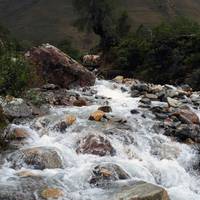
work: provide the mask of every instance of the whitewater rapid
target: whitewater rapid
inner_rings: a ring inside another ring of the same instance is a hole
[[[109,99],[96,100],[96,104],[83,107],[55,107],[51,109],[51,114],[47,116],[36,119],[19,126],[27,129],[33,133],[24,147],[35,147],[42,146],[57,147],[59,150],[66,167],[62,169],[29,170],[37,174],[50,178],[52,177],[57,180],[65,190],[67,195],[64,199],[81,200],[97,200],[112,199],[112,187],[108,189],[103,189],[91,187],[88,181],[91,175],[92,168],[97,165],[103,162],[110,162],[115,163],[120,166],[131,176],[132,180],[141,180],[160,185],[168,191],[171,200],[200,200],[200,180],[198,175],[193,171],[192,167],[197,161],[197,152],[189,145],[179,143],[161,134],[155,133],[153,126],[156,122],[154,116],[147,110],[138,107],[140,99],[131,97],[128,91],[121,91],[122,85],[103,80],[97,82],[93,89],[97,91],[97,95],[106,97]],[[116,156],[108,156],[102,157],[86,154],[76,154],[76,145],[78,140],[89,134],[96,134],[105,135],[102,131],[113,127],[111,125],[99,122],[92,122],[88,120],[90,113],[96,111],[98,107],[107,104],[112,107],[112,115],[126,119],[131,127],[133,131],[123,129],[124,135],[106,135],[112,145],[116,150]],[[75,124],[68,128],[64,134],[57,132],[53,128],[55,124],[61,120],[68,114],[76,116],[77,120]],[[0,181],[5,183],[8,178],[16,175],[16,173],[25,169],[16,170],[9,168],[9,163],[5,163],[0,171]],[[35,125],[40,126],[40,123],[48,121],[47,127],[37,131]],[[115,182],[116,186],[125,185],[131,180],[124,180]],[[133,109],[138,109],[141,114],[133,115],[129,112]],[[124,136],[126,132],[131,137],[127,137],[125,142]],[[134,138],[134,142],[129,142],[130,138]],[[200,111],[196,111],[200,115]]]

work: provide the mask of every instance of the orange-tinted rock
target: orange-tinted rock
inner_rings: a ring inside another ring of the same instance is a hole
[[[105,112],[104,112],[100,110],[99,110],[97,111],[96,111],[90,115],[89,120],[96,121],[101,121],[104,116],[105,118]]]
[[[46,199],[58,199],[63,196],[64,196],[64,192],[60,189],[56,188],[48,188],[46,189],[41,192],[41,196]]]

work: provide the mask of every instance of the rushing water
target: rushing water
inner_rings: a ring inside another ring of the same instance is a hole
[[[119,85],[113,87],[113,83],[108,81],[97,81],[94,89],[98,91],[97,95],[108,97],[110,100],[97,100],[95,105],[83,107],[72,107],[52,108],[50,115],[36,119],[21,126],[31,130],[33,134],[24,147],[30,147],[45,146],[56,147],[60,150],[62,158],[65,164],[65,169],[47,169],[42,171],[38,170],[31,170],[37,174],[51,178],[54,177],[65,189],[67,195],[65,199],[80,200],[96,200],[113,199],[108,195],[113,189],[105,190],[98,188],[92,188],[88,182],[91,174],[92,167],[103,162],[110,162],[115,163],[122,167],[134,180],[141,180],[160,185],[168,191],[171,200],[200,200],[200,180],[197,174],[192,170],[192,166],[195,164],[197,156],[195,150],[190,146],[173,141],[168,137],[156,133],[152,127],[156,122],[152,114],[146,110],[138,108],[139,98],[132,98],[128,92],[122,92]],[[130,137],[124,138],[123,135],[106,135],[112,145],[116,150],[116,156],[112,157],[108,156],[102,157],[86,154],[84,155],[76,153],[76,145],[78,140],[90,133],[104,135],[103,130],[111,128],[109,124],[98,122],[92,122],[88,120],[90,113],[95,112],[97,108],[105,103],[109,104],[113,110],[113,115],[127,119],[128,123],[132,128],[132,131],[128,130],[123,130],[125,135]],[[65,131],[64,135],[56,131],[51,128],[68,114],[77,116],[77,122]],[[0,179],[1,183],[6,181],[9,177],[15,176],[16,171],[8,167],[10,163],[5,163],[0,172]],[[34,127],[47,120],[47,127],[37,131]],[[133,116],[129,111],[133,109],[139,109],[141,113]],[[126,184],[126,181],[119,181],[116,185],[120,185]],[[134,137],[134,142],[126,142],[130,139]],[[143,112],[147,117],[142,116]]]

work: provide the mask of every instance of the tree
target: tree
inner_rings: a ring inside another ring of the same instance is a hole
[[[116,18],[115,14],[117,2],[117,0],[73,0],[73,5],[78,14],[78,17],[75,23],[76,26],[81,30],[93,31],[94,33],[100,37],[100,47],[103,49],[108,49],[112,46],[116,44],[117,40],[116,29]]]

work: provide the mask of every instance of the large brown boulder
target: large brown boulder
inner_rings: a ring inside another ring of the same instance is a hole
[[[80,141],[79,142],[78,147],[76,151],[78,152],[76,153],[89,154],[90,154],[102,156],[111,155],[109,156],[114,156],[116,153],[115,149],[113,148],[110,142],[110,141],[105,138],[101,136],[92,135],[88,135],[90,136],[87,136]]]
[[[25,57],[35,65],[37,70],[37,73],[41,79],[50,83],[52,83],[64,88],[70,88],[78,86],[84,87],[85,86],[90,86],[94,85],[96,79],[95,75],[80,64],[64,53],[60,50],[53,46],[48,44],[44,44],[41,46],[33,48],[25,54]]]

